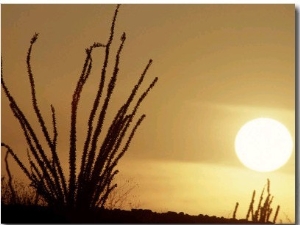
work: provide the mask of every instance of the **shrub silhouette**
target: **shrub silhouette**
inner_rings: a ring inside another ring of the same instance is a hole
[[[34,189],[34,188],[27,185],[23,182],[19,180],[14,179],[10,184],[8,179],[2,175],[1,179],[1,204],[8,205],[17,205],[32,206],[37,205],[44,206],[45,204],[44,200],[40,197]]]
[[[38,38],[37,32],[31,39],[26,59],[28,76],[30,83],[33,108],[43,134],[41,137],[37,135],[37,131],[20,108],[5,83],[3,76],[3,68],[1,67],[2,76],[1,77],[2,87],[8,100],[14,117],[18,120],[27,142],[29,167],[26,167],[24,163],[7,143],[0,143],[13,158],[30,181],[31,185],[48,204],[57,208],[88,209],[104,206],[109,195],[116,188],[116,184],[111,183],[118,172],[115,168],[118,162],[125,154],[137,129],[145,118],[145,113],[134,122],[138,108],[157,81],[157,77],[151,82],[147,89],[143,91],[141,95],[136,95],[152,62],[150,59],[148,63],[126,101],[122,105],[114,116],[107,131],[103,131],[103,125],[118,75],[121,54],[126,38],[125,32],[121,37],[121,42],[115,56],[112,75],[107,83],[107,69],[110,64],[111,47],[114,37],[115,25],[119,8],[119,4],[116,9],[112,20],[109,39],[106,44],[95,43],[86,49],[86,56],[82,70],[72,97],[71,108],[71,118],[69,142],[69,172],[68,181],[62,168],[60,159],[57,154],[57,145],[58,135],[55,108],[51,104],[52,120],[52,127],[46,126],[44,118],[40,111],[35,90],[35,83],[31,65],[31,56],[33,47]],[[92,51],[96,48],[103,48],[105,53],[98,89],[89,116],[86,135],[81,156],[81,163],[79,169],[75,166],[78,155],[77,146],[77,113],[82,91],[91,73],[92,67]],[[100,144],[100,134],[103,139]],[[98,109],[100,113],[96,114]]]
[[[113,190],[110,194],[106,202],[105,207],[105,208],[110,210],[117,209],[121,209],[126,210],[131,209],[136,209],[140,207],[140,202],[138,199],[137,195],[133,194],[132,193],[135,188],[138,188],[138,184],[131,179],[120,179],[120,176],[117,181],[118,185],[118,187]]]
[[[11,176],[12,177],[1,176],[1,204],[8,205],[12,205],[35,206],[46,206],[45,201],[38,194],[33,187],[29,186],[24,182],[20,180],[15,179]],[[137,183],[133,183],[133,180],[125,179],[117,179],[118,187],[113,190],[108,197],[104,207],[109,210],[118,209],[131,209],[138,208],[140,203],[136,195],[131,194],[134,188],[138,187]]]

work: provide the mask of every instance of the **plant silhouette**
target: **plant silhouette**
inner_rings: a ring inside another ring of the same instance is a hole
[[[13,205],[34,206],[45,206],[46,204],[43,199],[39,196],[33,187],[29,186],[24,182],[23,181],[10,178],[7,179],[4,175],[1,178],[1,204],[4,205]]]
[[[254,212],[254,205],[255,195],[256,191],[254,190],[253,192],[251,201],[249,207],[246,217],[247,221],[251,213],[252,217],[252,221],[254,222],[263,223],[268,223],[273,210],[273,208],[271,208],[271,204],[273,200],[274,196],[271,196],[270,189],[270,181],[271,180],[267,179],[267,196],[263,203],[263,199],[265,188],[265,186],[263,189],[261,193],[259,201],[257,207],[257,208]],[[277,218],[280,207],[278,204],[273,220],[273,223],[275,223]]]
[[[13,158],[30,181],[31,185],[42,198],[47,202],[48,206],[55,206],[55,208],[82,209],[90,209],[104,206],[108,197],[117,185],[112,182],[118,172],[116,165],[128,149],[137,129],[145,118],[145,113],[135,120],[138,108],[150,91],[155,85],[158,80],[157,76],[139,96],[137,93],[153,60],[149,61],[128,98],[121,106],[110,122],[108,130],[104,131],[103,126],[115,87],[119,71],[119,65],[122,51],[126,38],[125,32],[121,37],[119,47],[115,56],[112,74],[107,81],[107,69],[110,64],[111,47],[114,39],[115,25],[120,5],[116,6],[111,25],[109,38],[106,44],[95,43],[86,49],[86,56],[82,70],[72,97],[71,106],[71,119],[69,137],[69,164],[68,179],[61,166],[62,162],[57,153],[57,142],[59,134],[57,128],[55,107],[51,104],[52,120],[52,127],[46,126],[45,120],[40,110],[36,94],[34,77],[31,65],[31,56],[33,47],[38,38],[37,32],[31,39],[26,59],[28,75],[31,89],[32,105],[41,130],[43,135],[37,136],[38,131],[25,115],[10,92],[3,78],[3,69],[1,65],[1,77],[2,87],[7,98],[14,117],[18,120],[27,142],[29,167],[26,167],[24,161],[20,159],[13,149],[7,143],[0,143]],[[75,161],[78,156],[77,123],[77,113],[82,91],[92,71],[92,53],[95,48],[100,48],[104,50],[105,54],[97,92],[89,116],[79,169]],[[104,138],[100,143],[100,136]],[[7,160],[6,165],[9,171]]]

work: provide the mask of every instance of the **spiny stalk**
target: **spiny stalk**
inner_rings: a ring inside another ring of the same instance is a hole
[[[271,196],[270,189],[270,181],[271,180],[267,179],[267,187],[264,186],[261,193],[259,202],[258,203],[257,208],[254,214],[253,213],[253,207],[255,195],[255,189],[253,192],[252,198],[250,204],[248,212],[246,216],[246,220],[248,220],[250,213],[252,213],[252,221],[254,222],[265,223],[269,222],[269,219],[271,215],[273,210],[271,207],[271,205],[273,201],[274,196]],[[279,206],[278,205],[273,221],[276,221],[276,218],[278,214],[279,208]],[[266,187],[267,192],[267,196],[263,202],[263,197],[265,189]]]
[[[110,64],[111,45],[113,43],[117,16],[120,6],[118,5],[115,10],[111,25],[109,38],[106,44],[96,42],[86,49],[86,56],[80,76],[72,96],[71,107],[71,118],[69,138],[69,181],[67,185],[62,165],[57,153],[57,144],[59,133],[57,127],[55,107],[51,105],[52,125],[50,129],[46,125],[44,117],[41,113],[37,99],[34,77],[31,64],[32,49],[38,38],[37,33],[31,38],[26,60],[31,96],[31,103],[40,127],[36,128],[35,128],[18,105],[15,99],[11,94],[3,78],[3,68],[1,64],[1,85],[8,100],[11,111],[19,123],[27,143],[27,159],[29,163],[28,169],[8,144],[1,143],[7,150],[5,162],[9,172],[7,157],[10,154],[29,180],[36,191],[49,205],[58,208],[86,208],[104,207],[108,197],[117,185],[111,183],[118,172],[115,168],[118,162],[128,149],[137,129],[145,118],[144,113],[134,122],[138,108],[150,91],[155,85],[158,79],[156,76],[145,91],[137,97],[137,93],[153,60],[149,60],[136,85],[132,88],[131,93],[110,122],[108,131],[104,134],[103,126],[113,93],[116,88],[117,77],[118,77],[122,51],[127,37],[124,32],[121,37],[121,42],[115,56],[112,75],[107,79],[107,69]],[[85,84],[90,77],[93,67],[92,50],[99,47],[104,47],[105,54],[98,87],[88,119],[86,136],[81,157],[80,169],[77,174],[76,165],[76,160],[78,156],[77,141],[77,115],[79,104]],[[37,136],[38,129],[42,130],[42,137]],[[103,142],[99,143],[100,135],[104,135]],[[131,106],[133,111],[128,111]],[[101,108],[99,102],[103,102]],[[51,153],[49,157],[47,150]],[[99,115],[95,115],[98,110]]]

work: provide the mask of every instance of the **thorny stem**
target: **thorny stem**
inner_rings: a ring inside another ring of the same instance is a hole
[[[14,116],[18,120],[28,145],[27,152],[27,159],[29,163],[29,170],[25,165],[18,157],[8,144],[2,143],[0,144],[7,149],[5,161],[8,175],[11,181],[11,176],[8,165],[7,157],[10,153],[15,161],[22,170],[38,193],[46,200],[49,206],[59,207],[80,208],[86,208],[103,207],[112,191],[116,188],[116,184],[112,185],[112,181],[118,172],[115,168],[118,162],[123,156],[129,147],[136,131],[145,118],[144,114],[138,119],[128,136],[123,147],[122,144],[140,105],[149,92],[156,85],[157,79],[156,77],[145,91],[138,97],[131,113],[128,110],[132,103],[153,60],[150,60],[128,98],[125,102],[119,109],[111,123],[102,143],[99,143],[99,138],[101,134],[107,111],[117,79],[121,54],[126,37],[124,32],[121,38],[121,43],[116,54],[112,75],[109,82],[106,87],[107,88],[106,95],[103,95],[105,86],[106,76],[110,55],[110,49],[114,38],[115,26],[118,11],[120,6],[118,5],[115,10],[111,26],[109,39],[105,45],[99,43],[95,43],[86,50],[86,57],[83,68],[72,97],[71,106],[71,118],[69,142],[70,143],[69,156],[69,181],[68,186],[57,152],[57,143],[59,134],[57,129],[55,108],[51,104],[53,137],[50,137],[43,115],[42,115],[37,101],[34,77],[31,67],[31,54],[33,46],[39,36],[36,34],[32,37],[26,58],[27,68],[30,83],[32,102],[32,106],[34,110],[43,134],[42,138],[46,139],[47,146],[43,146],[41,139],[37,136],[37,132],[22,111],[11,94],[3,79],[3,68],[1,64],[1,84],[7,98]],[[77,177],[76,165],[77,151],[77,113],[82,91],[91,73],[92,67],[92,50],[98,47],[105,47],[105,54],[97,92],[90,113],[87,125],[87,133],[83,148],[79,173]],[[49,159],[46,149],[50,149],[51,156]],[[98,110],[100,111],[96,122],[94,121]],[[102,97],[103,105],[99,107]]]

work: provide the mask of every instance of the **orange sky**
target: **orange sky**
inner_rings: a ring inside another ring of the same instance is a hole
[[[277,171],[266,173],[259,173],[245,168],[236,157],[234,150],[234,138],[240,127],[249,120],[259,117],[270,117],[282,122],[289,130],[295,140],[295,5],[148,5],[122,5],[117,20],[115,41],[113,51],[117,49],[122,31],[126,32],[127,38],[123,52],[118,81],[114,98],[113,110],[120,104],[136,81],[151,57],[154,61],[146,78],[147,85],[157,75],[160,81],[146,99],[139,111],[140,114],[145,112],[147,116],[136,135],[129,150],[121,162],[119,167],[124,176],[132,177],[139,185],[137,191],[142,207],[160,211],[181,211],[192,214],[207,214],[227,217],[234,210],[235,202],[240,201],[240,208],[237,213],[238,218],[245,217],[253,189],[260,192],[268,177],[271,181],[271,192],[275,197],[273,205],[281,204],[281,213],[278,218],[287,221],[285,213],[293,222],[295,217],[295,156],[294,151],[288,163]],[[60,156],[67,160],[68,148],[68,136],[70,112],[70,100],[85,57],[84,50],[95,41],[105,43],[109,34],[109,29],[115,5],[1,5],[1,37],[4,77],[9,88],[26,114],[31,118],[30,92],[26,69],[25,59],[30,39],[35,32],[41,33],[33,50],[32,63],[36,82],[38,99],[43,113],[50,123],[50,103],[56,107],[58,120]],[[26,154],[25,142],[17,122],[12,115],[2,90],[1,105],[1,139],[22,154]],[[85,90],[80,106],[79,125],[81,134],[85,134],[87,114],[96,90],[97,76],[100,72],[103,52],[97,49],[94,53],[94,62],[99,61],[99,65],[94,64],[94,70]]]

